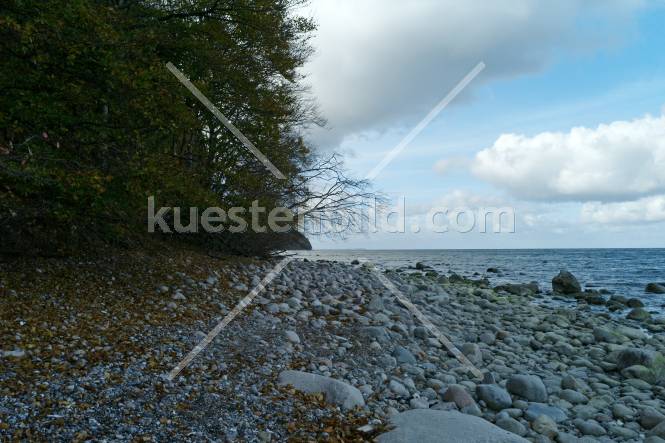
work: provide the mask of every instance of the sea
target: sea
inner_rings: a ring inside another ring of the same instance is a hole
[[[443,274],[455,273],[472,278],[487,277],[493,285],[504,283],[523,283],[536,281],[545,293],[551,290],[551,280],[561,270],[568,270],[576,276],[583,288],[607,290],[614,294],[641,299],[649,310],[658,315],[665,314],[665,294],[645,294],[645,284],[652,282],[665,283],[665,249],[496,249],[488,250],[476,249],[454,250],[318,250],[293,252],[298,257],[313,260],[329,260],[347,263],[357,259],[365,259],[384,269],[400,269],[410,272],[418,261]],[[486,272],[488,268],[498,268],[500,274]]]

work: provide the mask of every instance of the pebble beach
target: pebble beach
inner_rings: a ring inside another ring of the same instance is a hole
[[[3,306],[0,387],[0,435],[4,439],[64,441],[237,441],[522,442],[665,441],[665,322],[627,297],[582,291],[573,274],[561,272],[548,289],[522,281],[493,287],[482,275],[475,279],[437,272],[420,262],[410,272],[376,269],[362,263],[294,260],[172,381],[166,375],[270,271],[276,261],[216,260],[186,254],[168,264],[140,256],[144,265],[82,262],[53,265],[45,262],[34,282],[27,282],[24,274],[3,270],[0,281]],[[429,331],[376,276],[380,272],[454,345],[453,350]],[[73,309],[76,299],[56,296],[59,290],[69,296],[96,286],[103,292],[88,308]],[[38,282],[51,284],[74,266],[74,273],[49,295]],[[540,302],[551,295],[574,300],[568,307],[551,306]],[[483,374],[482,380],[454,354],[457,349]]]

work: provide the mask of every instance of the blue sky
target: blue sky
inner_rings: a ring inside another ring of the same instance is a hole
[[[390,4],[365,0],[344,6],[325,0],[318,0],[307,10],[319,23],[319,35],[312,41],[318,52],[307,69],[309,83],[329,126],[325,131],[315,131],[309,136],[322,150],[342,151],[351,174],[361,177],[371,170],[475,64],[482,60],[487,67],[374,181],[374,188],[404,200],[407,224],[422,224],[428,208],[512,207],[515,213],[515,232],[487,233],[431,232],[430,228],[414,232],[348,235],[343,240],[318,237],[312,239],[316,248],[493,248],[564,247],[665,247],[665,176],[659,172],[665,168],[665,118],[661,118],[665,103],[665,32],[665,4],[661,2],[578,2],[570,0],[554,6],[527,0],[497,2],[497,10],[488,11],[483,2],[472,2],[461,8],[455,2],[416,2],[407,10],[403,3],[392,4],[379,14],[375,8]]]

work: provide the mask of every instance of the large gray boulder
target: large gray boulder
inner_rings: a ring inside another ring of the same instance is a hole
[[[378,443],[526,443],[529,441],[517,435],[500,428],[481,418],[454,411],[444,411],[425,409],[417,409],[404,412],[391,418],[391,423],[396,429],[378,436]]]
[[[575,294],[581,292],[581,285],[573,274],[567,271],[561,270],[559,274],[552,279],[552,288],[554,292],[565,294]]]
[[[512,375],[509,379],[506,385],[507,391],[533,402],[539,402],[543,403],[547,401],[548,394],[545,386],[540,378],[534,375]]]
[[[361,392],[356,388],[346,383],[332,378],[306,372],[291,370],[280,372],[278,383],[280,386],[291,385],[296,389],[308,393],[323,393],[327,402],[332,404],[336,404],[345,410],[351,409],[357,406],[364,406],[364,400]]]

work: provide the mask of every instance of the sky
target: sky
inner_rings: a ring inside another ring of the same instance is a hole
[[[319,26],[311,43],[316,51],[302,72],[327,126],[307,132],[307,139],[322,152],[343,152],[350,175],[363,179],[474,67],[483,62],[485,68],[372,180],[372,189],[388,197],[388,204],[372,217],[379,221],[375,229],[331,235],[310,235],[314,248],[351,249],[618,247],[665,247],[665,32],[665,1],[571,0],[552,2],[529,0],[466,1],[442,0],[419,0],[412,2],[369,0],[348,1],[314,0],[300,13],[314,18]],[[503,212],[500,227],[490,214]]]

